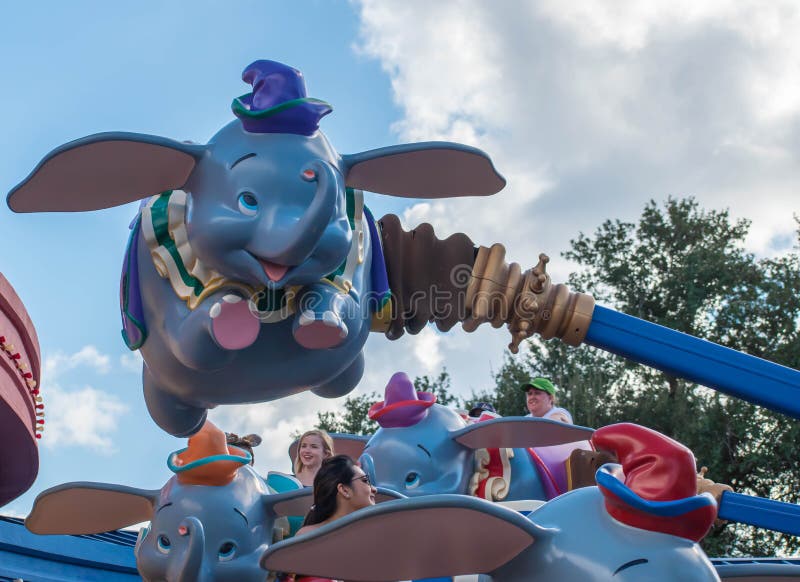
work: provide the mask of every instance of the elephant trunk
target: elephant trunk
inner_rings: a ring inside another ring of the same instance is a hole
[[[283,242],[283,246],[275,251],[272,255],[287,264],[298,264],[311,254],[329,223],[336,207],[339,194],[344,192],[345,186],[342,176],[333,166],[321,160],[314,160],[301,174],[304,180],[317,182],[317,187],[313,200],[301,218]]]
[[[176,563],[178,567],[173,576],[168,579],[175,582],[195,582],[201,580],[201,569],[203,564],[203,560],[205,547],[204,530],[201,522],[196,517],[188,517],[180,524],[180,528],[185,528],[185,535],[188,536],[188,543],[182,560]]]

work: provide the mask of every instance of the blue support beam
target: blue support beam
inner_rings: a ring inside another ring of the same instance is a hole
[[[587,344],[736,397],[800,419],[800,372],[750,355],[600,306],[596,306],[585,340]]]
[[[796,536],[800,535],[800,506],[793,504],[752,496],[725,491],[722,496],[718,511],[718,518],[747,524]]]

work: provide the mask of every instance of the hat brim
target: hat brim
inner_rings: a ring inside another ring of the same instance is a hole
[[[551,395],[551,396],[555,396],[555,390],[551,392],[551,391],[534,385],[530,383],[520,385],[520,389],[525,392],[531,388],[545,392]]]
[[[171,453],[167,460],[168,468],[177,475],[180,481],[189,484],[223,485],[231,481],[240,467],[249,464],[253,456],[245,449],[232,445],[227,445],[227,453],[212,455],[189,461],[182,456],[188,451],[188,447]]]
[[[710,494],[703,494],[681,499],[665,501],[647,500],[638,495],[615,476],[612,471],[616,466],[612,464],[601,467],[596,473],[596,482],[605,500],[606,507],[612,517],[625,524],[642,529],[670,534],[692,540],[696,542],[703,538],[708,531],[716,517],[717,509],[716,502]]]
[[[248,93],[233,100],[231,107],[233,112],[241,121],[246,131],[253,133],[295,133],[305,135],[310,135],[318,129],[319,120],[332,111],[332,106],[324,101],[312,98],[299,98],[284,102],[270,108],[257,110],[252,109],[252,94]]]
[[[412,426],[420,421],[425,415],[427,409],[435,403],[436,397],[433,393],[427,392],[417,392],[418,399],[395,402],[388,405],[383,401],[373,404],[368,411],[368,417],[372,420],[377,421],[382,428],[391,428]]]

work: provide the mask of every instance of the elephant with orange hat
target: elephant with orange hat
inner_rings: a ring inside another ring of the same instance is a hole
[[[137,568],[145,581],[264,582],[266,574],[259,565],[260,556],[271,544],[288,536],[290,530],[287,516],[307,514],[312,502],[311,489],[298,486],[298,490],[276,493],[250,465],[251,454],[243,448],[227,444],[225,433],[208,421],[199,432],[189,439],[188,446],[171,454],[166,462],[174,475],[160,490],[147,490],[115,484],[80,482],[63,484],[44,491],[36,499],[32,510],[25,522],[27,529],[38,534],[96,534],[148,521],[149,525],[141,530],[135,549]],[[376,501],[403,497],[381,488]]]
[[[82,482],[65,484],[49,489],[38,496],[25,523],[28,529],[38,534],[94,534],[149,521],[149,526],[141,530],[135,549],[137,568],[145,581],[264,581],[265,573],[258,565],[259,557],[271,543],[282,538],[289,528],[283,516],[306,512],[311,502],[307,489],[275,495],[249,464],[250,454],[243,449],[228,445],[223,432],[208,421],[201,431],[189,439],[188,447],[170,455],[168,465],[175,474],[160,490],[146,490],[120,485]]]

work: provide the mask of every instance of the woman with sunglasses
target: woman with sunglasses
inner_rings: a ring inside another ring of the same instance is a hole
[[[313,494],[314,504],[306,517],[302,527],[295,536],[303,535],[362,508],[375,504],[376,489],[370,482],[369,477],[347,455],[335,455],[324,460],[316,474],[313,485]],[[279,582],[337,582],[331,579],[297,574],[283,574],[278,577]]]
[[[363,470],[353,462],[351,458],[345,455],[337,455],[324,460],[314,479],[313,490],[314,504],[297,535],[302,535],[362,508],[374,505],[376,490]]]

